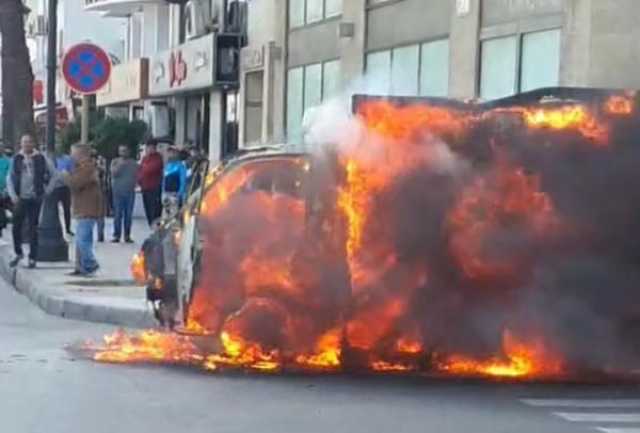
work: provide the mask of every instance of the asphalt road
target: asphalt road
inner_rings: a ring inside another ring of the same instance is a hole
[[[531,384],[522,385],[382,377],[296,377],[241,375],[224,376],[168,367],[142,367],[103,365],[71,358],[64,349],[65,344],[89,338],[97,338],[113,328],[46,316],[4,283],[0,283],[0,433],[144,433],[183,432],[338,433],[380,432],[487,433],[569,433],[602,431],[606,433],[640,433],[640,387],[629,385],[592,386]]]

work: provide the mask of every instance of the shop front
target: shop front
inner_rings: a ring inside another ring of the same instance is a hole
[[[158,102],[157,110],[167,109],[175,120],[173,138],[177,146],[196,146],[215,160],[219,157],[219,143],[215,143],[209,126],[216,123],[213,113],[219,113],[218,109],[211,110],[219,99],[213,89],[215,69],[215,34],[209,34],[157,54],[151,58],[149,72],[149,96],[154,99],[167,101],[163,104]]]
[[[106,107],[107,113],[116,116],[126,117],[132,120],[138,118],[136,113],[144,109],[144,100],[148,94],[148,59],[144,58],[138,58],[126,63],[117,65],[113,67],[109,83],[105,87],[96,97],[96,103],[98,107]]]

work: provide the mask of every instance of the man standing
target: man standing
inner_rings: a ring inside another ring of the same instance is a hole
[[[63,208],[65,231],[69,236],[73,236],[73,233],[71,229],[71,194],[69,188],[64,183],[60,177],[54,188],[53,193],[56,200],[56,204],[61,203]],[[71,172],[73,166],[73,162],[70,156],[61,151],[60,151],[55,160],[55,167],[59,173]]]
[[[130,152],[127,146],[121,145],[118,149],[119,157],[114,159],[111,164],[112,189],[114,208],[114,230],[112,242],[116,243],[120,241],[124,225],[124,240],[128,243],[132,243],[131,234],[132,216],[135,200],[135,190],[138,173],[138,163],[130,157]]]
[[[36,268],[36,262],[38,246],[38,225],[43,197],[52,192],[57,173],[52,163],[35,149],[34,139],[30,134],[22,136],[20,145],[21,151],[13,158],[7,181],[7,190],[14,205],[13,218],[13,237],[15,257],[10,263],[11,268],[17,266],[24,256],[22,248],[22,236],[24,223],[27,219],[30,246],[28,268]]]
[[[163,158],[157,150],[157,143],[153,140],[146,142],[145,149],[145,155],[141,163],[140,169],[138,172],[138,182],[142,191],[144,207],[148,223],[150,226],[162,215],[162,205],[161,201],[163,172]]]
[[[76,268],[72,275],[85,276],[92,276],[99,268],[94,251],[93,236],[94,228],[103,211],[102,195],[100,189],[98,170],[91,156],[91,150],[88,145],[78,144],[72,147],[72,157],[74,161],[74,167],[71,173],[63,173],[64,182],[71,190],[73,214],[76,220]]]

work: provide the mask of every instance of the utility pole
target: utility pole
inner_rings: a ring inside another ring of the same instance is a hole
[[[55,159],[56,100],[57,56],[57,0],[48,0],[47,81],[47,114],[46,137],[47,157]],[[68,261],[68,245],[63,238],[57,202],[53,197],[48,196],[44,199],[40,225],[38,226],[39,243],[37,256],[39,261],[54,262],[63,262]]]

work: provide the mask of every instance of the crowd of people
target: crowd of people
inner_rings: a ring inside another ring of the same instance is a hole
[[[133,157],[130,147],[123,145],[119,146],[117,157],[111,160],[110,164],[89,145],[85,144],[72,145],[70,155],[60,152],[53,156],[38,150],[33,136],[26,134],[21,139],[18,153],[14,155],[12,149],[6,146],[0,157],[0,238],[11,221],[14,254],[9,266],[16,267],[25,258],[23,247],[23,235],[27,233],[29,246],[27,268],[36,268],[38,257],[38,227],[44,198],[50,196],[57,206],[61,206],[65,233],[70,237],[75,237],[76,263],[72,276],[93,276],[100,268],[95,252],[94,235],[97,231],[97,242],[105,242],[105,219],[109,214],[113,214],[113,230],[111,242],[133,243],[132,224],[137,188],[140,188],[147,222],[151,228],[162,215],[163,201],[177,203],[178,208],[186,200],[190,172],[202,159],[197,150],[192,150],[189,156],[170,145],[164,158],[158,148],[158,142],[151,140],[145,144],[143,156],[139,162]]]

